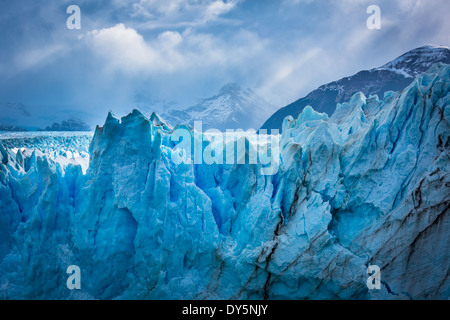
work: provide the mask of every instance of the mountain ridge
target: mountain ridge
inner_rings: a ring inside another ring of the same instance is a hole
[[[195,121],[202,121],[203,129],[217,129],[224,132],[228,129],[241,129],[245,130],[252,129],[258,129],[264,121],[267,115],[274,110],[271,104],[258,95],[251,89],[244,89],[234,82],[229,82],[220,89],[217,94],[201,100],[195,105],[184,109],[170,110],[160,115],[171,125],[175,126],[178,124],[186,124],[193,125]]]
[[[366,70],[362,70],[353,75],[325,84],[314,90],[305,96],[278,110],[264,122],[261,129],[282,129],[282,124],[285,117],[290,115],[296,117],[307,105],[311,105],[318,112],[324,112],[331,116],[336,108],[337,103],[342,103],[350,99],[353,94],[360,91],[367,96],[372,95],[378,95],[381,99],[387,91],[400,91],[404,89],[412,82],[414,78],[428,70],[434,64],[440,62],[450,64],[450,50],[448,46],[426,45],[409,51],[379,67]]]

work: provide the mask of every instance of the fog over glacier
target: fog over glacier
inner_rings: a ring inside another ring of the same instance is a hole
[[[175,129],[161,122],[157,115],[147,118],[136,110],[119,120],[110,113],[102,127],[97,127],[93,136],[34,138],[32,146],[19,147],[10,140],[0,140],[0,298],[5,299],[321,299],[447,299],[450,293],[449,270],[450,138],[450,66],[440,63],[417,78],[402,92],[386,92],[383,97],[354,94],[349,101],[338,105],[331,117],[307,106],[297,118],[288,117],[284,119],[276,162],[279,166],[275,174],[262,174],[263,164],[197,164],[189,161],[173,162],[173,154],[181,152],[173,138]],[[81,268],[81,290],[68,290],[66,268],[75,264]],[[381,267],[381,290],[369,290],[367,286],[367,268],[372,264]],[[185,125],[194,143],[202,140],[202,148],[208,148],[209,138]],[[245,152],[251,153],[252,143],[247,142]],[[66,144],[62,153],[54,144]]]

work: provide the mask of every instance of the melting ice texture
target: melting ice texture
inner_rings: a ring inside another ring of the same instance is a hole
[[[0,143],[0,298],[59,299],[447,299],[449,295],[449,225],[450,65],[439,64],[416,79],[402,93],[387,92],[383,99],[358,93],[348,102],[339,105],[331,118],[308,107],[296,118],[285,118],[281,140],[280,169],[274,176],[260,175],[258,165],[213,165],[175,164],[170,160],[174,148],[170,128],[161,123],[155,114],[148,120],[137,110],[120,120],[109,114],[103,127],[98,127],[89,148],[90,162],[85,175],[80,165],[69,163],[63,166],[45,154],[16,152]],[[81,269],[81,290],[68,291],[66,267],[77,264]],[[378,265],[381,269],[381,290],[369,290],[366,286],[368,265]]]

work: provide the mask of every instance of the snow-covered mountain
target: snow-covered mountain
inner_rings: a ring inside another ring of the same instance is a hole
[[[438,62],[450,63],[450,48],[446,46],[428,45],[409,51],[396,59],[378,68],[374,69],[376,71],[386,70],[398,73],[407,78],[414,78],[426,71],[434,64]]]
[[[204,130],[213,128],[222,131],[226,131],[226,129],[241,129],[245,130],[250,129],[259,129],[263,122],[274,110],[273,106],[258,95],[252,89],[242,89],[237,83],[228,83],[220,89],[216,95],[202,100],[196,105],[182,110],[171,110],[160,116],[173,126],[180,124],[188,124],[193,126],[195,121],[202,121]]]
[[[120,120],[109,113],[103,127],[97,128],[89,148],[90,163],[86,173],[77,165],[71,163],[64,166],[39,152],[7,147],[0,143],[0,299],[397,299],[448,299],[450,295],[449,265],[450,261],[450,65],[438,64],[415,80],[402,92],[385,94],[382,100],[356,92],[347,103],[338,104],[332,118],[307,106],[297,119],[288,116],[284,121],[278,153],[270,153],[280,166],[274,175],[261,175],[262,164],[209,164],[177,163],[172,159],[186,154],[173,143],[175,133],[156,116],[149,120],[136,110]],[[66,270],[73,264],[81,269],[81,290],[69,290],[66,285],[68,277]],[[368,265],[380,267],[380,289],[369,289]],[[192,131],[185,127],[192,141],[206,150],[212,142],[207,135]],[[248,140],[247,154],[252,149]]]
[[[280,109],[267,119],[261,128],[266,129],[281,129],[284,118],[290,115],[296,117],[308,104],[319,112],[324,112],[331,116],[335,109],[337,103],[341,103],[349,100],[352,95],[357,92],[362,92],[367,96],[377,94],[380,98],[388,91],[398,91],[402,90],[410,84],[415,77],[426,71],[436,62],[450,63],[450,48],[443,46],[428,45],[410,51],[390,62],[378,68],[361,71],[354,75],[324,85],[313,91],[306,96]]]

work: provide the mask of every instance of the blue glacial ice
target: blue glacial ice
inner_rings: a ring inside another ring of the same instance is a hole
[[[45,152],[0,144],[0,299],[385,299],[447,299],[450,295],[449,213],[450,193],[449,161],[450,131],[450,66],[439,63],[401,92],[387,92],[383,98],[356,93],[348,102],[338,105],[332,117],[318,113],[309,106],[296,118],[286,117],[280,141],[279,170],[275,175],[261,175],[260,164],[215,164],[173,163],[172,154],[178,152],[172,139],[173,129],[154,114],[149,120],[136,110],[119,120],[110,113],[103,127],[97,127],[89,147],[89,166],[85,168],[75,162],[62,162]],[[81,267],[81,290],[68,290],[66,269],[70,264]],[[367,268],[370,264],[381,267],[381,290],[369,290],[367,286]],[[194,142],[203,137],[191,130]]]

